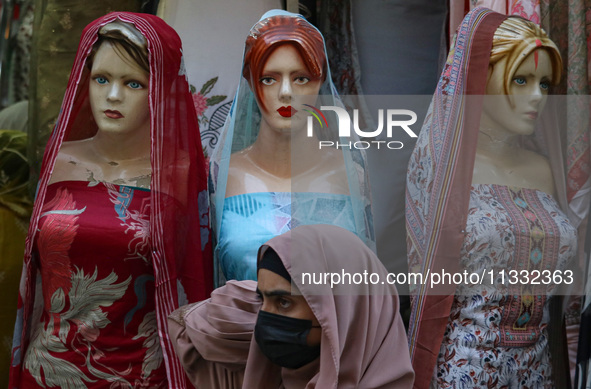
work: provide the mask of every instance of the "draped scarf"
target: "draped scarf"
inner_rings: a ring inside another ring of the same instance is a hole
[[[258,255],[259,262],[267,248],[272,248],[278,255],[292,278],[292,283],[305,299],[321,327],[321,351],[318,359],[298,369],[286,369],[275,365],[263,355],[253,337],[251,342],[244,379],[244,388],[274,389],[279,388],[313,388],[406,389],[412,387],[414,373],[410,364],[404,327],[399,311],[398,294],[395,285],[385,282],[388,272],[375,254],[354,234],[342,228],[329,225],[304,225],[272,239],[260,248]],[[321,282],[306,281],[306,273],[313,274],[317,277],[330,273],[337,274],[345,273],[362,275],[365,271],[373,277],[374,282],[367,281],[356,284]],[[382,282],[376,281],[376,274]]]
[[[83,31],[57,123],[46,148],[35,203],[28,234],[19,294],[17,321],[14,334],[10,388],[18,388],[23,359],[28,345],[35,302],[42,298],[35,290],[38,267],[33,250],[38,231],[38,224],[48,185],[62,142],[92,137],[97,129],[92,116],[88,99],[89,71],[86,61],[97,39],[99,28],[117,19],[133,24],[147,41],[150,73],[149,91],[151,151],[151,191],[150,234],[155,283],[156,313],[161,345],[170,388],[185,388],[187,384],[185,374],[176,356],[167,332],[167,316],[180,305],[205,299],[212,290],[212,272],[205,162],[200,142],[199,129],[183,61],[181,40],[174,30],[158,17],[152,15],[117,12],[106,15],[89,24]]]
[[[485,93],[487,72],[494,31],[508,17],[480,7],[468,13],[459,27],[453,43],[408,167],[406,199],[407,240],[409,272],[422,273],[425,277],[430,273],[445,271],[451,273],[460,272],[460,252],[463,241],[468,209],[482,104],[482,97]],[[415,388],[427,388],[430,384],[454,298],[455,285],[442,286],[435,291],[423,283],[411,287],[412,308],[408,334],[411,356],[415,369],[426,373],[416,375]],[[563,211],[569,214],[563,144],[551,109],[547,106],[534,135],[524,140],[524,144],[548,157],[556,186],[557,200]],[[574,226],[579,226],[579,220],[571,220]]]
[[[220,133],[219,141],[211,157],[209,191],[210,189],[212,226],[215,246],[221,226],[231,154],[249,146],[257,139],[261,118],[260,110],[257,104],[255,96],[241,70],[237,88],[230,112]],[[341,151],[345,164],[350,198],[353,206],[355,229],[357,233],[368,246],[375,249],[375,238],[373,228],[373,221],[370,202],[370,189],[364,151],[353,148],[343,147]],[[330,66],[327,61],[325,68],[327,73],[325,80],[320,89],[317,107],[321,105],[343,107],[342,103],[331,78]],[[321,135],[322,140],[331,140],[345,144],[358,139],[354,138],[339,138],[337,133],[338,127],[336,120],[330,112],[325,111],[323,119],[328,121],[328,126],[323,128]],[[260,20],[277,17],[285,17],[304,18],[300,15],[280,10],[271,10],[264,14]],[[215,282],[219,285],[223,284],[224,280],[215,248],[214,261]],[[292,156],[292,167],[297,163],[297,159]],[[324,45],[324,57],[327,58],[326,45]],[[295,178],[292,182],[292,188],[296,185]],[[292,189],[292,195],[297,191]],[[292,196],[292,202],[297,198]]]

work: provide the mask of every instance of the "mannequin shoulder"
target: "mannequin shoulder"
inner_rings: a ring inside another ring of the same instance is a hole
[[[256,175],[256,171],[257,167],[252,162],[243,152],[237,152],[239,153],[232,154],[230,159],[228,175],[228,181],[234,180],[243,181],[245,176],[252,175]]]
[[[324,153],[314,167],[296,181],[302,186],[301,191],[341,194],[346,195],[350,195],[349,179],[346,168],[343,153],[339,150],[330,149],[329,152]],[[357,172],[352,172],[352,178],[357,176]]]
[[[504,158],[492,155],[482,155],[477,152],[474,166],[472,184],[495,184],[526,188],[537,189],[550,194],[555,194],[554,183],[550,161],[544,156],[533,151],[522,149],[517,150]]]
[[[228,173],[225,198],[246,193],[257,192],[268,192],[272,190],[281,191],[281,188],[276,188],[275,181],[272,177],[250,160],[244,152],[237,152],[231,156]]]
[[[550,162],[548,158],[536,152],[528,150],[524,150],[522,154],[523,168],[526,169],[526,173],[531,173],[537,176],[539,175],[544,178],[552,175]]]
[[[324,152],[323,151],[321,163],[318,164],[332,170],[340,170],[345,169],[345,162],[343,154],[343,151],[334,149],[329,149]]]
[[[87,139],[82,141],[64,142],[57,156],[55,165],[51,176],[50,183],[69,180],[88,180],[89,171],[88,166],[92,163],[89,157],[93,155],[90,149],[90,144]]]
[[[554,179],[550,162],[548,158],[538,153],[527,150],[522,155],[524,161],[523,166],[523,170],[521,174],[523,178],[528,184],[523,186],[539,190],[554,195],[555,191]]]

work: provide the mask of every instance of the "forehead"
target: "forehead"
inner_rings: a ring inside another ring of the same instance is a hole
[[[124,49],[124,48],[116,44],[114,44],[108,41],[104,41],[99,47],[92,61],[92,70],[107,70],[112,72],[133,73],[140,73],[146,77],[148,73],[143,70]]]
[[[525,58],[516,69],[516,74],[524,73],[551,76],[552,74],[552,64],[551,60],[550,55],[547,50],[541,49],[537,49],[525,57]]]
[[[259,290],[263,291],[280,290],[291,291],[291,283],[287,280],[281,276],[267,269],[260,269],[257,274],[258,280],[258,286]]]

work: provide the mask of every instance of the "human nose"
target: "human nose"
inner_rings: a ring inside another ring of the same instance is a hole
[[[286,77],[281,80],[280,91],[279,90],[280,95],[281,96],[279,96],[282,101],[291,101],[293,91],[292,90],[292,86],[289,78],[287,77]]]

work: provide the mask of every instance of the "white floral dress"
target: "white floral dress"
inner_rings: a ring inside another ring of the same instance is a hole
[[[564,269],[570,260],[574,258],[577,250],[577,233],[551,195],[537,190],[485,184],[479,184],[472,187],[464,242],[461,253],[461,266],[470,273],[486,274],[482,284],[458,286],[445,333],[432,383],[432,388],[553,388],[552,373],[546,327],[549,320],[548,299],[554,287],[545,275]],[[522,275],[528,275],[530,280],[539,284],[525,283]],[[520,272],[518,278],[512,277],[511,270]]]

